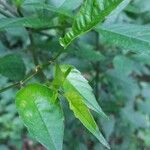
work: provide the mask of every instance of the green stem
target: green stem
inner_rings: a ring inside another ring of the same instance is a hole
[[[95,65],[94,63],[96,75],[95,76],[95,95],[98,100],[99,96],[99,82],[100,68],[100,64],[98,61]],[[95,33],[95,39],[96,37],[95,44],[95,48],[97,52],[99,49],[99,35],[96,31]]]
[[[5,87],[1,89],[0,88],[0,93],[1,93],[12,88],[16,87],[20,85],[20,82],[16,82],[18,83],[15,83],[6,87]]]

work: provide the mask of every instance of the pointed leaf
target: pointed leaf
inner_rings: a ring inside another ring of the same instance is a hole
[[[85,0],[79,12],[79,13],[74,20],[71,30],[67,33],[66,34],[63,38],[60,38],[60,44],[65,48],[77,37],[82,34],[90,30],[96,25],[100,22],[102,22],[105,18],[106,17],[124,0],[101,0],[99,3],[99,0]]]
[[[122,11],[128,6],[131,1],[132,0],[123,0],[123,1],[114,11],[113,10],[111,14],[110,12],[110,14],[105,21],[104,24],[111,24],[115,22],[116,20],[117,22],[117,19]]]
[[[103,41],[113,45],[121,47],[134,52],[141,53],[149,54],[150,52],[150,27],[148,26],[143,25],[125,24],[110,24],[112,25],[101,26],[96,28],[96,29],[100,34]]]
[[[51,150],[62,150],[63,134],[64,129],[63,120],[64,120],[62,110],[59,103],[55,97],[56,97],[55,93],[52,92],[48,87],[38,84],[32,84],[22,89],[17,93],[16,100],[16,105],[20,116],[24,123],[27,127],[29,131],[34,137],[48,149]]]
[[[102,110],[100,106],[99,106],[93,93],[93,91],[91,87],[88,83],[88,82],[81,74],[77,69],[73,68],[69,74],[64,82],[63,87],[65,92],[70,92],[70,93],[74,91],[75,91],[80,95],[81,95],[83,103],[89,108],[95,111],[101,115],[102,117],[107,118],[107,117],[103,111]],[[71,66],[67,66],[63,65],[62,67],[61,65],[61,68],[63,72]]]
[[[109,149],[109,146],[102,134],[101,134],[95,121],[90,112],[86,106],[83,102],[83,97],[79,95],[80,94],[76,91],[69,91],[65,93],[65,96],[69,102],[70,108],[74,113],[74,114],[82,123],[98,140],[105,146]]]

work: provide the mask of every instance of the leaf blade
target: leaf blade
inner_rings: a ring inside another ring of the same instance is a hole
[[[47,4],[41,3],[31,3],[27,2],[29,3],[23,3],[25,4],[21,7],[25,9],[28,8],[26,9],[33,8],[37,10],[47,10],[58,14],[66,16],[70,18],[72,18],[73,17],[70,11],[69,10],[69,14],[66,10],[65,12],[65,9],[61,8],[58,8]]]
[[[149,26],[140,25],[128,24],[113,24],[115,25],[107,26],[101,26],[95,29],[100,33],[103,41],[113,45],[121,47],[126,49],[130,49],[133,52],[141,53],[143,52],[147,54],[149,54],[150,44],[149,39],[150,41],[150,30]]]
[[[95,95],[94,97],[93,91],[91,87],[88,83],[88,82],[81,74],[78,70],[72,67],[72,68],[71,72],[68,75],[65,81],[64,82],[63,87],[65,92],[70,92],[74,91],[79,92],[77,93],[83,97],[83,99],[82,99],[84,104],[89,108],[93,110],[103,117],[106,118],[107,118],[107,117],[104,112],[103,112],[101,108],[96,100]],[[67,68],[70,67],[69,65],[65,66],[67,65],[62,65],[61,68],[63,72],[66,71]]]
[[[65,48],[76,38],[82,34],[90,30],[96,25],[104,20],[106,16],[110,14],[112,10],[113,10],[124,0],[110,0],[98,2],[97,0],[86,0],[83,4],[80,10],[78,15],[76,17],[73,23],[71,30],[67,33],[66,34],[63,38],[60,38],[60,44]]]
[[[73,92],[67,92],[65,93],[65,97],[66,97],[69,103],[70,108],[74,113],[75,117],[79,119],[86,128],[99,140],[103,145],[109,149],[110,149],[109,145],[106,141],[102,134],[100,132],[96,123],[97,122],[95,122],[93,117],[88,109],[85,104],[84,104],[82,99],[84,99],[75,91],[71,91]]]
[[[31,84],[26,87],[22,89],[17,93],[16,100],[16,105],[20,116],[24,123],[27,127],[28,129],[34,136],[38,141],[44,145],[49,149],[54,150],[62,149],[63,135],[64,128],[63,121],[64,120],[62,110],[57,100],[56,102],[54,97],[55,97],[53,93],[50,89],[45,86],[38,84]]]
[[[21,26],[22,27],[34,28],[34,29],[47,27],[51,27],[53,25],[50,23],[46,21],[48,20],[37,17],[39,16],[34,16],[32,17],[22,17],[18,18],[20,17],[16,18],[4,18],[0,19],[1,24],[0,25],[0,31],[1,31],[7,28],[17,27]]]

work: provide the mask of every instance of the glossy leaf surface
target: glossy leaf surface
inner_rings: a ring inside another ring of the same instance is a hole
[[[62,110],[58,101],[55,94],[50,89],[45,86],[38,84],[31,84],[22,89],[17,93],[16,100],[16,105],[20,116],[24,123],[27,127],[30,133],[41,143],[48,149],[51,150],[62,150],[63,136],[64,127],[63,122],[64,120]]]
[[[67,33],[66,34],[63,38],[60,39],[60,44],[65,48],[77,37],[82,34],[90,30],[96,25],[100,22],[102,22],[105,18],[106,17],[124,0],[100,0],[102,1],[94,0],[85,0],[78,14],[74,20],[71,30]]]
[[[88,82],[81,74],[77,69],[73,68],[69,74],[64,82],[63,86],[64,90],[64,91],[68,93],[68,92],[73,93],[71,92],[76,91],[82,98],[82,102],[89,108],[95,111],[105,118],[106,116],[97,102],[95,97],[93,93],[93,91],[91,87],[88,83]],[[67,70],[69,66],[62,66],[61,68],[63,72]]]
[[[82,123],[98,140],[105,146],[108,148],[109,148],[109,146],[107,142],[104,138],[102,134],[101,134],[95,121],[90,112],[86,106],[83,102],[83,97],[81,96],[80,95],[77,91],[69,91],[65,93],[65,96],[69,102],[70,108],[74,113],[74,114]]]

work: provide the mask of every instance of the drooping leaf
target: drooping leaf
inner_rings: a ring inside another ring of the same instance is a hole
[[[24,78],[26,71],[26,69],[23,61],[20,56],[21,55],[10,54],[9,55],[5,55],[5,56],[0,58],[0,74],[7,77],[12,80],[17,81],[18,81]]]
[[[88,83],[88,82],[81,74],[77,69],[73,68],[69,74],[64,82],[63,86],[64,90],[64,91],[68,93],[68,92],[72,93],[70,92],[76,91],[82,98],[82,102],[89,108],[93,110],[105,118],[107,118],[105,114],[102,110],[97,101],[96,100],[95,95],[94,97],[93,91],[91,87]],[[64,72],[71,66],[67,66],[63,65],[64,66],[61,66],[62,71]]]
[[[90,30],[96,25],[100,22],[102,22],[105,18],[106,17],[124,0],[100,0],[102,1],[94,0],[85,0],[78,14],[74,20],[71,30],[67,33],[66,34],[63,38],[60,38],[60,44],[65,48],[77,37],[82,34]]]
[[[67,99],[69,103],[70,108],[74,113],[74,114],[82,123],[98,140],[105,146],[110,150],[109,145],[103,136],[100,132],[97,125],[92,116],[90,112],[86,106],[83,102],[83,97],[76,91],[71,91],[73,90],[69,91],[69,89],[65,94],[65,96]]]
[[[41,143],[48,149],[51,150],[62,150],[63,137],[63,133],[64,129],[63,120],[64,120],[62,110],[54,92],[47,87],[39,84],[31,84],[26,87],[22,89],[17,93],[16,100],[16,105],[20,116],[24,123],[27,127],[30,133]]]
[[[144,53],[149,54],[150,52],[150,27],[148,26],[141,25],[125,24],[115,24],[113,25],[101,26],[96,29],[100,34],[102,38],[103,41],[113,45],[121,47],[134,52],[139,53]]]

